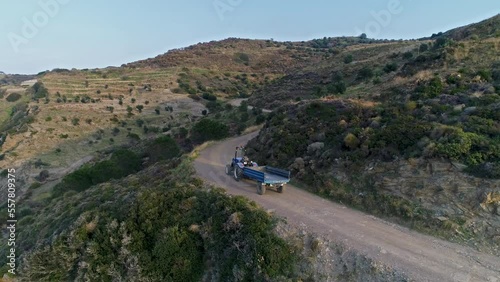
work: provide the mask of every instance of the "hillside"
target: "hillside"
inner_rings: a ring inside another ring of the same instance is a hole
[[[445,32],[442,36],[450,39],[457,40],[466,40],[464,39],[473,40],[480,40],[497,37],[497,39],[500,35],[498,28],[500,21],[500,13],[498,15],[480,22],[461,27]],[[439,34],[435,36],[440,36]]]
[[[499,254],[500,208],[500,115],[500,40],[497,36],[500,27],[498,16],[480,23],[451,31],[430,40],[415,42],[401,42],[369,46],[351,46],[342,54],[318,65],[292,73],[257,91],[250,99],[250,104],[258,106],[270,105],[277,110],[269,117],[260,136],[251,142],[249,152],[256,161],[291,169],[297,180],[316,193],[381,216],[395,218],[418,229],[450,239],[480,247],[484,251]],[[456,34],[477,34],[470,39]]]
[[[406,279],[404,275],[331,241],[287,225],[245,198],[228,196],[222,189],[210,186],[195,178],[190,157],[177,158],[179,150],[172,139],[161,138],[130,150],[119,149],[110,153],[111,157],[85,166],[67,175],[53,190],[50,197],[40,201],[36,197],[24,196],[19,223],[23,227],[17,235],[19,266],[17,278],[21,281],[53,281],[112,280],[156,281],[283,281],[287,279],[322,279],[326,277],[347,281],[347,277],[368,281],[382,281]],[[145,166],[138,155],[146,155],[151,161]],[[44,187],[30,187],[30,194],[35,195]],[[329,261],[337,261],[334,269],[326,267]],[[0,253],[4,258],[8,250],[2,245]],[[4,266],[0,269],[3,275],[8,268]],[[325,250],[318,249],[319,245],[327,246]]]
[[[419,40],[375,40],[358,37],[326,38],[302,42],[279,42],[268,40],[229,39],[217,42],[202,43],[116,68],[75,70],[56,69],[33,76],[0,75],[0,189],[6,190],[7,168],[16,168],[20,212],[22,265],[26,281],[93,280],[102,275],[114,281],[131,277],[139,281],[156,280],[186,281],[191,279],[284,281],[284,276],[313,281],[326,274],[319,271],[332,256],[339,262],[330,278],[342,281],[367,281],[367,277],[375,277],[372,281],[403,280],[404,276],[339,247],[312,250],[313,235],[298,236],[295,229],[290,231],[254,204],[242,198],[228,196],[192,177],[192,166],[185,156],[206,141],[219,140],[263,127],[259,136],[248,144],[248,154],[259,163],[291,169],[294,183],[314,193],[430,234],[468,245],[499,256],[500,236],[500,15],[485,21]],[[236,108],[230,104],[236,98],[249,100]],[[0,196],[0,204],[5,207],[6,192]],[[0,217],[6,223],[6,213]]]

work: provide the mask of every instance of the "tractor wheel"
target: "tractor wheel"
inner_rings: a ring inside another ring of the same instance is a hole
[[[279,187],[278,185],[277,192],[279,193],[283,193],[285,189],[284,185],[280,185]]]
[[[233,171],[235,173],[233,174],[236,181],[239,181],[242,177],[242,169],[240,167],[236,166],[235,167]]]
[[[225,168],[225,173],[228,175],[232,174],[231,173],[231,165],[227,164]]]
[[[257,184],[257,191],[259,195],[264,195],[266,192],[266,187],[267,186],[263,185],[264,184],[260,182],[258,183]]]

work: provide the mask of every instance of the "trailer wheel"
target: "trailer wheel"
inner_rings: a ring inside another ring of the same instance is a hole
[[[233,171],[235,173],[233,174],[236,181],[239,181],[241,179],[242,175],[242,169],[240,167],[236,166],[235,167]]]
[[[259,182],[257,184],[257,191],[259,195],[264,195],[266,192],[266,186],[262,184],[264,183]]]
[[[232,174],[231,173],[231,165],[229,164],[227,164],[225,168],[225,173],[228,175]]]
[[[281,185],[277,187],[277,192],[279,193],[283,193],[285,189],[284,185]]]

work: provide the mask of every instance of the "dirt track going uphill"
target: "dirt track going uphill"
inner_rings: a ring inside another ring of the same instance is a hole
[[[367,256],[403,272],[416,281],[483,281],[500,282],[500,258],[481,253],[469,248],[417,233],[408,229],[326,200],[287,184],[286,190],[283,194],[279,194],[272,190],[261,196],[256,193],[256,183],[248,180],[237,182],[230,176],[225,174],[225,164],[229,162],[236,146],[244,145],[259,133],[255,133],[228,140],[215,144],[203,150],[195,162],[195,167],[198,175],[209,182],[224,188],[231,194],[244,196],[256,202],[264,208],[270,210],[274,210],[277,215],[287,218],[290,224],[301,225],[318,234],[324,234],[332,239],[343,243],[348,247],[354,249]]]

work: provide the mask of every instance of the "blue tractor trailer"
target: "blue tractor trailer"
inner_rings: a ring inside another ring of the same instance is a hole
[[[237,147],[235,153],[234,158],[232,159],[230,164],[227,164],[225,170],[227,175],[232,175],[237,182],[244,178],[253,180],[257,182],[257,193],[263,196],[268,188],[276,188],[277,193],[283,193],[285,187],[284,185],[290,182],[290,171],[285,170],[268,166],[260,166],[255,162],[251,161],[248,157],[244,155],[244,147]]]

